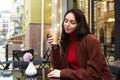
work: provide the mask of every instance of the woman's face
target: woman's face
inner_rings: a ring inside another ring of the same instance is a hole
[[[65,16],[64,23],[64,29],[66,33],[70,33],[74,32],[77,26],[77,21],[76,23],[75,17],[73,13],[69,13]]]

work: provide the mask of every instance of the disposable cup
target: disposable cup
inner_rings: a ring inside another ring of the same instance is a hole
[[[51,32],[53,38],[53,42],[50,44],[57,44],[58,42],[59,34],[59,30],[57,29],[53,29]]]

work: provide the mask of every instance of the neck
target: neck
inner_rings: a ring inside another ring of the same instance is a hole
[[[75,38],[73,34],[74,33],[69,33],[70,40],[73,40],[71,41],[75,40]]]

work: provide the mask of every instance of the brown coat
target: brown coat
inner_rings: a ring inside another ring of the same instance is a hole
[[[64,54],[60,53],[60,49],[59,47],[56,49],[52,49],[51,56],[51,62],[53,66],[54,69],[60,69],[61,71],[61,72],[60,76],[64,78],[70,78],[72,80],[102,80],[101,77],[102,77],[106,80],[113,80],[112,74],[111,73],[107,65],[104,57],[101,51],[100,44],[98,40],[97,41],[96,37],[91,34],[90,34],[86,36],[84,36],[86,37],[78,42],[77,43],[76,47],[77,53],[77,59],[79,63],[78,62],[79,66],[79,69],[77,70],[70,69],[67,62],[67,54]],[[107,78],[104,77],[105,74]]]

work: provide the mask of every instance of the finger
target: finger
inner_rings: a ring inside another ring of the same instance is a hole
[[[50,77],[54,77],[54,74],[50,73],[46,76]]]
[[[51,34],[49,34],[48,37],[49,38],[53,35]]]
[[[47,40],[49,41],[47,42],[51,44],[53,41],[52,37],[51,39]]]
[[[51,34],[48,38],[48,42],[51,43],[53,40],[53,38]]]

